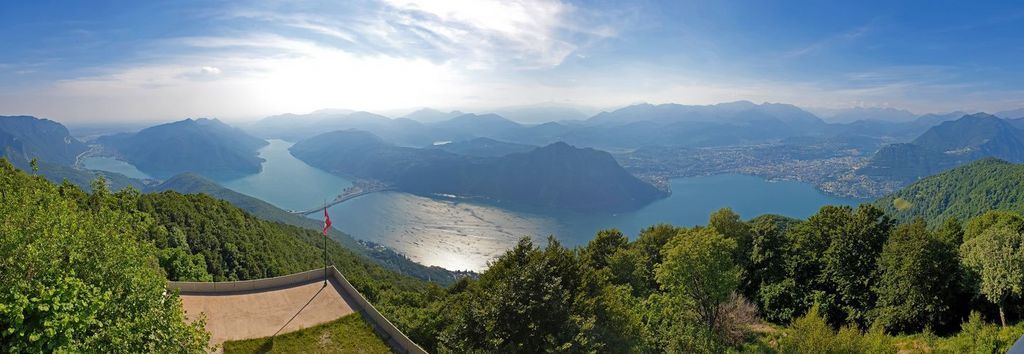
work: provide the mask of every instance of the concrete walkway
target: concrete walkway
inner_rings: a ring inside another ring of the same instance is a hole
[[[181,299],[189,321],[198,318],[201,313],[206,314],[206,328],[211,334],[210,345],[218,345],[226,341],[266,337],[298,330],[331,321],[353,312],[352,307],[341,294],[341,290],[333,279],[325,288],[322,280],[309,283],[292,285],[276,289],[253,292],[227,293],[181,293]]]

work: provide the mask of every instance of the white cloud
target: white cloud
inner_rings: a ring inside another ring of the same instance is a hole
[[[567,25],[573,23],[572,13],[576,11],[572,6],[554,1],[528,1],[463,0],[445,1],[413,0],[385,0],[396,12],[398,22],[411,29],[422,40],[453,54],[467,54],[479,64],[491,64],[510,58],[515,64],[525,67],[550,67],[558,65],[577,48],[577,44],[565,38],[568,33],[576,31]]]
[[[204,75],[217,75],[221,74],[221,70],[219,68],[210,66],[204,66],[200,68],[200,73]]]
[[[424,59],[395,57],[384,55],[356,55],[339,49],[310,42],[271,35],[255,35],[242,38],[224,37],[199,37],[177,39],[176,43],[207,49],[213,53],[183,55],[164,62],[113,69],[99,75],[58,81],[46,94],[71,103],[67,105],[54,105],[46,115],[58,117],[76,117],[88,112],[89,117],[170,119],[187,116],[256,117],[274,113],[311,111],[325,107],[351,107],[361,109],[385,109],[397,106],[425,106],[440,102],[457,101],[472,90],[472,83],[450,65],[434,63]],[[204,62],[210,64],[198,67],[181,63]]]

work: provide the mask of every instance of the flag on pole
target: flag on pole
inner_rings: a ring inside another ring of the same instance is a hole
[[[331,221],[327,212],[327,208],[324,208],[324,226],[323,233],[326,238],[328,231],[331,226]]]

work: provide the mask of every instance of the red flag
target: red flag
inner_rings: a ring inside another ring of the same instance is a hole
[[[324,236],[327,236],[327,233],[332,224],[331,225],[331,221],[327,212],[327,210],[325,207],[324,212],[324,227],[323,232]]]

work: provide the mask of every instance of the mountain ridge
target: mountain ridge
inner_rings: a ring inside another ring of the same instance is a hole
[[[160,178],[165,178],[185,172],[194,172],[209,176],[228,177],[260,172],[263,160],[257,156],[257,150],[268,143],[261,139],[251,136],[239,129],[227,125],[215,119],[190,119],[153,126],[134,133],[123,133],[96,138],[97,143],[109,149],[147,174]]]
[[[652,186],[637,179],[621,168],[609,153],[592,149],[579,149],[564,143],[555,143],[526,152],[496,157],[480,157],[464,156],[433,148],[419,149],[392,145],[369,132],[350,130],[329,132],[297,143],[289,149],[293,155],[311,165],[336,174],[379,180],[392,185],[401,190],[418,194],[447,194],[537,205],[586,210],[625,210],[637,207],[665,195]]]
[[[858,174],[879,178],[893,179],[907,183],[986,157],[993,157],[1013,162],[1024,162],[1024,130],[1018,129],[1011,122],[983,112],[964,116],[954,121],[946,121],[930,128],[910,143],[888,145],[879,150],[866,165],[857,170]]]

